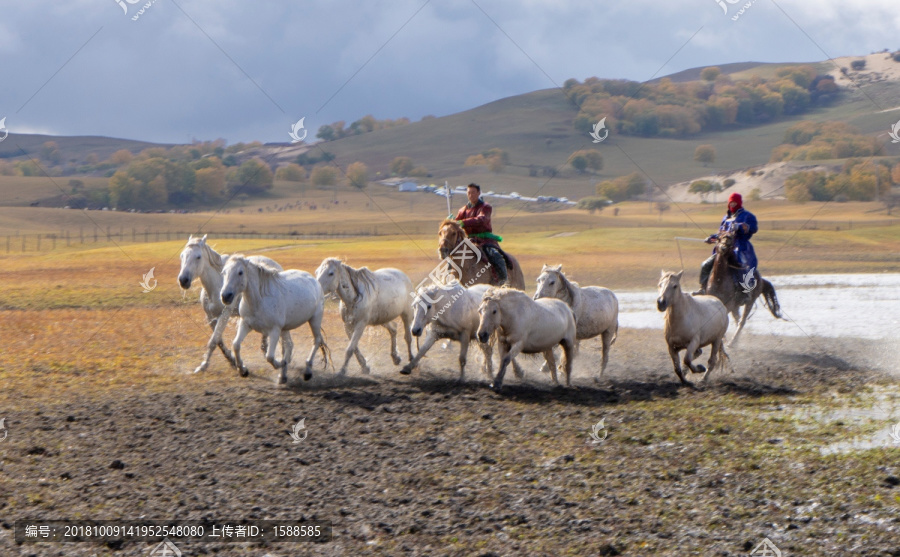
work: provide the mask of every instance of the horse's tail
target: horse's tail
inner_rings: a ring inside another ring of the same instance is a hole
[[[762,283],[762,294],[766,305],[774,317],[781,319],[782,318],[781,310],[774,287],[771,282],[765,279],[761,279]]]
[[[327,344],[327,338],[324,330],[320,328],[320,333],[322,337],[323,341],[322,345],[320,347],[324,360],[325,367],[327,367],[330,361],[331,365],[332,371],[335,371],[335,368],[333,358],[330,349]]]

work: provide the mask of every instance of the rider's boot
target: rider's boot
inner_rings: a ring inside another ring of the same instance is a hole
[[[692,296],[702,295],[706,295],[707,293],[707,284],[703,281],[700,285],[700,289],[691,293]]]
[[[501,253],[495,249],[488,249],[486,251],[489,260],[496,271],[498,277],[499,287],[508,286],[508,274],[505,259]]]

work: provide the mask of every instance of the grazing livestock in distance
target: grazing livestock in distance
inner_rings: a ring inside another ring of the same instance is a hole
[[[306,364],[304,379],[309,380],[312,376],[312,366],[316,351],[321,348],[327,364],[328,350],[321,333],[321,325],[324,313],[324,295],[319,284],[310,273],[299,270],[280,271],[264,264],[256,263],[241,255],[232,255],[225,267],[223,285],[220,294],[223,304],[231,304],[238,295],[242,295],[239,307],[240,320],[237,333],[232,346],[237,366],[242,376],[249,374],[240,357],[240,344],[251,329],[268,336],[267,360],[273,367],[281,369],[280,383],[287,383],[286,371],[292,356],[293,343],[290,334],[291,330],[308,322],[314,338],[314,344]],[[275,360],[275,349],[280,336],[282,343],[282,361]]]
[[[365,267],[355,269],[336,258],[326,258],[316,271],[316,277],[323,291],[327,294],[336,293],[341,300],[340,311],[347,336],[350,340],[340,373],[345,374],[351,356],[355,354],[364,374],[370,371],[366,361],[358,347],[359,342],[366,327],[372,325],[381,325],[389,331],[391,338],[391,355],[394,363],[398,365],[402,361],[397,349],[397,329],[393,321],[399,317],[402,321],[404,337],[408,350],[409,360],[413,359],[410,328],[413,312],[410,302],[413,289],[411,281],[402,271],[392,268],[380,269],[374,272]]]
[[[554,384],[559,385],[553,348],[562,344],[565,360],[566,386],[570,386],[572,363],[575,354],[576,328],[573,312],[565,302],[552,298],[533,300],[522,291],[506,287],[490,289],[484,296],[479,309],[480,321],[477,335],[483,344],[496,332],[501,361],[499,370],[491,386],[498,393],[502,387],[502,382],[507,367],[519,353],[531,354],[542,353],[549,368]]]
[[[581,341],[599,336],[602,340],[602,362],[600,372],[596,379],[601,378],[608,364],[610,348],[617,338],[618,320],[618,299],[611,290],[597,286],[580,287],[577,282],[569,280],[561,270],[562,264],[555,267],[544,265],[541,274],[537,279],[537,289],[534,296],[535,300],[543,298],[557,298],[567,303],[574,313],[576,324],[576,352]]]
[[[676,374],[683,384],[687,384],[679,362],[678,352],[685,349],[684,365],[694,373],[704,373],[703,382],[708,380],[709,372],[717,365],[720,354],[725,361],[728,357],[724,350],[724,339],[728,326],[728,314],[725,307],[717,297],[706,295],[692,296],[683,292],[680,283],[684,271],[676,273],[663,271],[659,283],[659,296],[657,300],[657,309],[665,314],[664,334]],[[699,364],[695,366],[691,360],[699,356],[704,346],[712,346],[707,368]]]

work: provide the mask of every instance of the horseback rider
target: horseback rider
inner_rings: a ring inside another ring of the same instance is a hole
[[[508,279],[506,260],[500,250],[498,242],[501,238],[493,234],[491,224],[492,206],[484,201],[481,197],[481,189],[478,184],[470,183],[467,187],[467,204],[459,210],[455,218],[471,240],[478,245],[496,271],[501,285],[507,285]]]
[[[711,235],[704,241],[709,244],[715,244],[719,234],[726,232],[734,232],[734,250],[743,269],[757,268],[757,259],[750,239],[758,230],[757,220],[754,215],[742,207],[742,196],[734,191],[728,198],[727,213],[722,221],[717,234]],[[715,261],[716,253],[715,248],[712,254],[701,266],[700,279],[701,289],[691,294],[706,294],[708,281]]]

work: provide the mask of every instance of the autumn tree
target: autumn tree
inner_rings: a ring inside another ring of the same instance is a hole
[[[111,155],[109,159],[109,163],[116,166],[120,166],[128,164],[132,161],[133,157],[132,153],[125,149],[120,149],[115,152]]]
[[[569,162],[578,172],[584,172],[588,169],[596,172],[602,170],[603,166],[603,158],[599,150],[593,149],[575,151],[570,157]]]
[[[716,79],[721,73],[720,67],[707,67],[702,70],[700,75],[702,80],[711,82],[716,80]]]
[[[46,141],[42,146],[40,152],[40,158],[45,161],[51,164],[57,164],[60,162],[61,158],[57,143],[53,141]]]
[[[390,173],[400,176],[407,176],[414,167],[411,157],[399,156],[393,159],[390,164]]]
[[[353,186],[359,189],[364,189],[368,182],[368,168],[363,162],[354,162],[347,167],[346,173],[349,183]]]
[[[301,166],[295,163],[291,163],[287,165],[280,167],[276,170],[275,179],[294,182],[302,182],[306,177],[306,170]]]
[[[575,208],[589,211],[590,214],[594,214],[598,211],[602,211],[609,203],[609,200],[603,197],[588,196],[581,199],[576,203]]]
[[[697,162],[703,163],[704,167],[715,161],[716,153],[714,146],[707,144],[698,146],[695,150],[694,159]]]
[[[336,169],[331,166],[319,166],[314,168],[311,174],[310,179],[313,184],[317,186],[329,186],[334,185],[337,181],[338,174]]]
[[[269,166],[262,161],[257,159],[250,159],[242,164],[237,170],[231,172],[228,178],[229,185],[233,191],[240,191],[247,194],[259,194],[272,188],[274,180],[274,176]]]
[[[195,191],[198,199],[202,202],[212,202],[220,199],[224,193],[226,181],[225,178],[225,168],[223,164],[216,167],[207,167],[196,171],[195,184]]]

